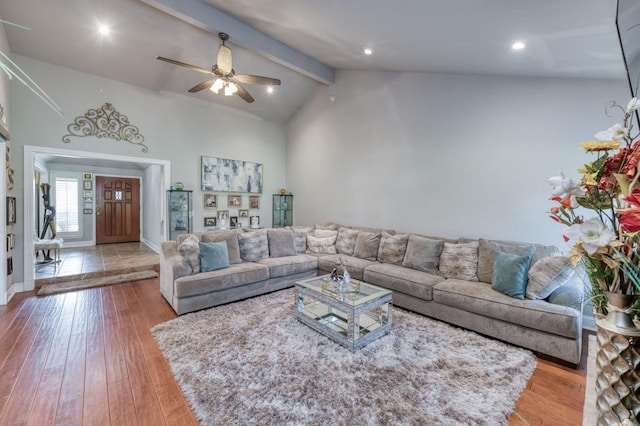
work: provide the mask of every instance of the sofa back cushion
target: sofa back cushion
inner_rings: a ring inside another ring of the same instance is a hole
[[[531,248],[530,254],[521,256],[515,254],[500,252],[496,252],[492,278],[492,288],[495,290],[514,298],[523,299],[526,291],[529,267],[533,253],[533,248]]]
[[[229,255],[226,241],[222,241],[218,242],[199,242],[200,258],[200,268],[201,272],[207,272],[227,268],[229,267]]]
[[[241,258],[245,261],[251,262],[267,258],[269,257],[268,242],[267,234],[266,230],[260,230],[258,231],[252,231],[240,233],[238,235],[238,240]]]
[[[187,263],[191,268],[191,274],[196,274],[200,272],[200,261],[199,242],[198,238],[194,235],[188,235],[180,240],[183,240],[178,246],[178,251],[185,259]]]
[[[401,265],[404,259],[407,243],[409,238],[409,234],[395,234],[393,235],[386,232],[382,232],[377,257],[379,262]]]
[[[313,235],[313,231],[314,231],[312,227],[298,226],[293,226],[289,228],[293,230],[294,240],[294,244],[296,253],[304,253],[307,249],[307,235]]]
[[[290,229],[269,229],[267,231],[269,255],[272,258],[290,256],[296,255],[296,251],[294,241],[294,232]]]
[[[176,243],[178,246],[187,238],[192,235],[193,235],[200,241],[201,238],[203,234],[203,232],[195,232],[193,233],[187,233],[181,234],[176,237]]]
[[[372,261],[376,261],[378,253],[381,237],[381,233],[376,233],[365,231],[359,231],[356,240],[356,244],[354,250],[354,256],[359,258]]]
[[[491,284],[492,282],[495,259],[497,252],[501,252],[523,256],[532,256],[536,249],[530,244],[514,242],[503,242],[492,240],[480,239],[479,244],[477,274],[478,280],[484,282]]]
[[[478,281],[477,273],[478,259],[478,249],[479,245],[478,241],[472,241],[467,243],[460,243],[456,244],[444,242],[443,249],[440,258],[439,270],[440,274],[446,278],[451,278],[472,281]]]
[[[359,231],[345,227],[341,227],[338,232],[336,244],[336,249],[337,253],[351,256],[354,254],[357,236]]]
[[[217,230],[204,233],[201,238],[201,242],[217,242],[226,241],[230,264],[238,264],[242,262],[242,259],[240,253],[238,238],[238,233],[233,230]]]
[[[408,239],[405,255],[402,264],[402,266],[433,274],[437,274],[440,258],[444,245],[444,241],[424,237],[411,234]]]
[[[331,231],[336,233],[336,236],[330,236],[320,237],[313,235],[307,236],[307,253],[332,254],[337,254],[335,244],[337,236],[337,231]]]

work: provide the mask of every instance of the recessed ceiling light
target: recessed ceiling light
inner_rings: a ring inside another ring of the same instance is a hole
[[[515,50],[521,50],[525,48],[526,46],[526,44],[522,42],[516,42],[512,44],[512,49]]]
[[[363,51],[365,55],[372,55],[373,51],[371,48],[364,48]]]
[[[108,26],[104,24],[100,24],[98,29],[101,34],[104,35],[108,35],[110,32],[110,30]]]
[[[269,93],[273,93],[274,90],[273,87],[269,86],[268,88],[267,86],[267,92]]]

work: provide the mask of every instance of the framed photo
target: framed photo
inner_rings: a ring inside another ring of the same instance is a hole
[[[92,173],[83,173],[83,180],[92,180]]]
[[[239,195],[228,195],[228,206],[229,208],[234,207],[241,207],[241,196]]]
[[[84,191],[83,193],[83,197],[91,197],[93,196],[93,192],[91,191]]]
[[[7,245],[7,252],[11,251],[14,247],[15,241],[15,234],[11,233],[10,233],[6,235]]]
[[[263,177],[263,164],[257,163],[213,157],[201,156],[201,175],[202,191],[240,192],[243,193],[262,193]]]
[[[230,226],[233,227],[237,227],[238,223],[238,218],[237,216],[234,216],[230,217]]]
[[[217,218],[219,223],[220,221],[220,226],[223,226],[228,223],[229,214],[228,210],[219,210],[217,213]]]
[[[239,217],[244,218],[248,218],[249,216],[249,210],[245,209],[241,209],[240,211],[239,209]]]
[[[92,181],[90,180],[86,180],[84,181],[83,182],[83,189],[86,190],[92,190]]]
[[[13,271],[13,261],[12,257],[8,257],[7,260],[7,276],[12,275]]]
[[[83,210],[83,214],[93,214],[93,209],[89,208],[84,208]]]
[[[91,197],[86,197],[86,195],[83,199],[84,203],[91,203],[93,202],[93,198]]]
[[[259,227],[260,223],[260,219],[259,216],[251,216],[250,219],[250,227],[255,228]]]
[[[204,208],[207,209],[217,209],[217,196],[214,194],[204,194]],[[215,226],[215,223],[214,225],[211,226]]]
[[[258,196],[249,196],[249,205],[250,209],[259,209],[260,207],[260,197]]]
[[[204,220],[204,227],[215,227],[217,222],[216,217],[205,217]]]
[[[16,209],[16,198],[14,197],[7,197],[6,205],[7,217],[7,225],[16,223],[16,216],[17,218]]]

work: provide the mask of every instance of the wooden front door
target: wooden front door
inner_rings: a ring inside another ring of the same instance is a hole
[[[131,242],[140,241],[140,180],[136,178],[129,178],[96,176],[96,244]]]

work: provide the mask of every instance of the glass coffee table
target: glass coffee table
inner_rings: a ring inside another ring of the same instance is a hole
[[[342,293],[334,289],[329,274],[295,282],[297,306],[296,318],[311,328],[340,344],[352,350],[361,348],[389,332],[391,328],[392,320],[391,312],[392,306],[392,292],[352,278],[348,289]]]

